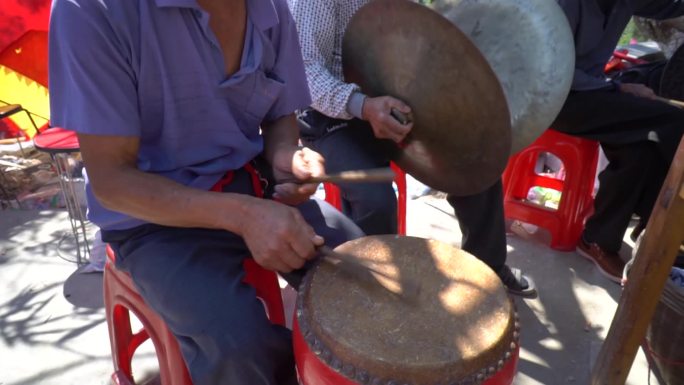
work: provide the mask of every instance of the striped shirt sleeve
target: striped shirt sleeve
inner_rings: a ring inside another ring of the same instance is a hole
[[[288,0],[298,29],[304,64],[312,98],[312,107],[318,111],[330,117],[342,119],[350,119],[354,116],[350,113],[348,107],[353,94],[361,91],[357,85],[345,82],[333,74],[334,55],[339,55],[342,47],[336,47],[336,29],[341,24],[338,15],[337,2],[329,0]],[[358,103],[351,103],[351,105],[358,105]],[[358,102],[358,97],[354,99]]]

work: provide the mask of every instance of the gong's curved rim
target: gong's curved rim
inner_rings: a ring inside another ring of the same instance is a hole
[[[407,0],[374,0],[358,10],[349,23],[344,38],[342,55],[345,80],[359,85],[364,93],[370,96],[391,95],[407,103],[413,110],[413,129],[400,148],[392,152],[393,160],[414,177],[432,188],[456,195],[471,195],[487,189],[499,179],[510,154],[511,132],[507,103],[499,81],[482,54],[458,28],[439,14],[423,6]]]

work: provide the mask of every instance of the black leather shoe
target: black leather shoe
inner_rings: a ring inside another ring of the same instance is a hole
[[[511,294],[520,296],[526,298],[536,298],[538,294],[533,281],[529,278],[522,274],[521,270],[517,268],[511,268],[505,264],[498,274],[499,277],[509,293]]]

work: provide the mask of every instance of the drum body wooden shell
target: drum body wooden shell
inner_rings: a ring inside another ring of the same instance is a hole
[[[320,263],[308,273],[300,289],[293,333],[293,340],[298,373],[303,385],[409,385],[452,385],[463,384],[510,385],[515,375],[519,353],[519,326],[514,306],[495,274],[479,260],[463,251],[437,241],[388,235],[366,237],[348,242],[337,249],[355,255],[364,262],[387,268],[405,277],[400,279],[416,279],[422,271],[430,272],[424,279],[419,298],[420,304],[406,303],[406,299],[391,294],[387,289],[354,279],[328,263]],[[385,311],[396,305],[396,314],[365,314],[367,309],[376,308],[377,302],[388,302],[378,306]],[[397,331],[397,337],[389,341],[382,336],[384,328]],[[403,251],[413,256],[396,258]],[[369,307],[360,306],[356,300],[369,303]],[[406,266],[408,261],[420,261],[414,265]],[[321,293],[330,287],[335,293]],[[431,278],[438,270],[445,273]],[[444,341],[444,347],[432,348]],[[388,255],[395,259],[381,261]],[[433,272],[428,266],[439,266]],[[427,259],[427,267],[419,266]],[[412,327],[418,323],[424,323],[422,327]],[[434,319],[436,325],[428,325]]]
[[[293,333],[293,340],[298,372],[302,385],[358,385],[364,383],[357,380],[352,380],[329,366],[316,355],[307,344],[303,337],[295,318]],[[502,368],[491,377],[483,382],[482,385],[511,385],[516,373],[519,354],[519,347],[516,347],[511,357]]]

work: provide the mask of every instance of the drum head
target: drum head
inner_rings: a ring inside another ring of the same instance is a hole
[[[674,53],[667,63],[661,76],[660,89],[659,96],[677,100],[684,100],[684,45],[681,45]]]
[[[435,0],[430,6],[452,22],[469,37],[484,55],[502,84],[511,116],[512,136],[512,153],[516,153],[531,144],[550,126],[560,111],[569,93],[574,72],[574,40],[565,15],[559,5],[554,0]]]
[[[299,293],[297,321],[308,343],[321,360],[332,363],[353,379],[359,377],[414,384],[457,383],[467,380],[480,380],[501,367],[517,344],[517,329],[513,305],[496,274],[477,258],[448,244],[433,240],[387,235],[365,237],[342,244],[335,250],[351,254],[398,279],[394,281],[379,277],[378,283],[356,279],[333,265],[321,262],[308,273]],[[401,290],[401,282],[408,279],[422,284],[417,300],[408,301],[392,293]]]
[[[344,37],[342,55],[345,80],[360,85],[363,92],[370,96],[391,95],[406,102],[413,110],[413,128],[401,146],[388,155],[403,169],[414,177],[432,188],[457,195],[471,195],[485,190],[497,181],[505,167],[510,153],[510,120],[504,94],[498,80],[480,52],[458,28],[437,13],[423,6],[407,0],[374,0],[359,9],[351,20]]]

